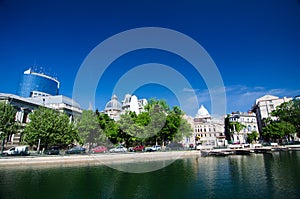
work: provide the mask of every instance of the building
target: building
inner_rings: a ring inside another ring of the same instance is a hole
[[[108,102],[107,103],[105,107],[104,111],[110,118],[115,120],[115,121],[119,120],[121,112],[122,112],[122,105],[118,100],[118,99],[116,95],[114,95],[110,98],[112,99]]]
[[[50,108],[56,110],[60,112],[66,113],[73,121],[74,117],[78,117],[81,116],[82,110],[79,104],[74,100],[68,97],[61,95],[57,95],[55,96],[44,96],[29,98],[31,102],[35,102],[39,104],[41,106],[45,106],[46,108]]]
[[[138,99],[137,96],[128,94],[126,94],[124,100],[122,102],[122,108],[123,112],[129,111],[136,112],[134,113],[138,114],[144,111],[144,106],[148,103],[146,99]]]
[[[67,97],[61,95],[55,96],[49,96],[25,98],[12,94],[0,93],[0,102],[4,102],[10,104],[17,110],[15,118],[20,124],[23,128],[20,129],[20,132],[14,134],[7,139],[9,144],[18,144],[21,140],[21,132],[27,123],[30,122],[29,117],[30,113],[32,113],[36,108],[43,107],[56,110],[62,112],[66,113],[72,121],[76,116],[81,116],[82,110],[77,102]]]
[[[147,100],[145,99],[139,99],[134,95],[126,94],[124,100],[120,104],[116,95],[113,95],[111,99],[106,105],[104,111],[110,118],[116,120],[116,121],[119,120],[121,114],[123,114],[127,111],[131,111],[136,113],[137,114],[138,114],[144,111],[144,107],[147,103]]]
[[[195,137],[195,144],[197,145],[201,144],[204,148],[221,147],[226,145],[225,139],[224,128],[224,122],[221,120],[216,119],[211,117],[211,116],[207,110],[203,105],[201,105],[193,121],[193,125],[194,129],[193,137]]]
[[[256,115],[252,112],[251,111],[244,113],[246,112],[242,112],[236,111],[238,112],[232,112],[229,116],[229,122],[233,123],[234,122],[238,122],[243,125],[243,127],[238,133],[235,129],[233,135],[233,142],[236,143],[246,143],[247,141],[248,134],[250,134],[254,131],[258,132]]]
[[[26,124],[30,121],[29,116],[36,108],[43,107],[56,110],[65,113],[69,116],[70,120],[74,120],[75,116],[79,116],[82,114],[82,110],[79,104],[72,99],[62,95],[58,95],[59,91],[60,82],[54,78],[41,73],[38,73],[31,69],[27,69],[23,74],[20,80],[19,86],[17,91],[17,95],[4,93],[0,93],[0,101],[11,104],[17,111],[15,117],[16,121],[20,123],[22,127],[19,132],[15,133],[7,139],[7,142],[11,144],[18,144],[21,140],[21,133]]]
[[[60,82],[56,79],[54,78],[41,73],[38,73],[31,69],[29,69],[25,71],[24,72],[20,80],[20,81],[17,93],[18,96],[26,98],[27,97],[46,96],[53,95],[57,95],[59,94],[59,90]]]
[[[271,112],[276,109],[276,107],[285,102],[288,102],[292,100],[294,98],[289,98],[283,97],[285,98],[280,98],[276,96],[268,95],[263,96],[263,97],[256,99],[255,103],[253,106],[252,111],[256,114],[257,122],[259,133],[262,133],[262,129],[264,126],[263,120],[269,117],[274,120],[276,119],[275,117],[271,116]]]

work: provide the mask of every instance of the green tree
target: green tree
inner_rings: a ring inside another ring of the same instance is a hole
[[[83,110],[82,113],[81,117],[80,117],[78,122],[76,126],[77,126],[79,136],[82,142],[88,144],[90,149],[94,144],[100,145],[98,144],[102,144],[106,142],[106,137],[103,130],[102,130],[98,121],[98,118],[96,114],[91,110]]]
[[[278,139],[282,139],[286,137],[289,137],[289,135],[294,133],[295,131],[295,127],[291,123],[283,121],[271,121],[271,122],[266,125],[268,126],[263,127],[263,130],[262,135],[265,140],[270,141],[274,141]]]
[[[58,145],[65,146],[79,140],[78,132],[73,122],[71,122],[68,116],[64,113],[58,112],[54,110],[45,108],[42,106],[29,115],[30,122],[26,126],[23,133],[24,139],[29,145],[37,145],[40,139],[40,145],[46,147],[50,145]]]
[[[280,121],[284,121],[289,123],[293,125],[295,128],[295,132],[293,133],[297,133],[299,137],[300,135],[300,100],[291,100],[293,101],[285,102],[275,108],[277,109],[271,112],[272,116],[274,116],[278,117]],[[292,132],[291,135],[293,134]]]
[[[119,128],[116,122],[107,115],[108,114],[102,113],[97,113],[97,109],[96,111],[96,115],[98,116],[98,122],[107,139],[105,140],[107,141],[106,145],[109,145],[110,143],[115,144],[119,142],[120,142],[121,138],[119,138]]]
[[[17,132],[19,126],[17,122],[15,121],[16,109],[11,105],[5,102],[0,102],[0,139],[2,140],[2,144],[1,151],[3,151],[4,144],[5,140],[5,138],[7,138],[11,135]]]
[[[159,107],[160,109],[161,110],[165,112],[165,113],[169,112],[170,108],[166,101],[162,99],[158,100],[154,98],[152,98],[148,101],[147,105],[144,108],[145,110],[149,112],[152,109],[156,107]]]
[[[165,125],[166,123],[167,114],[166,110],[168,109],[164,103],[164,101],[156,101],[152,100],[153,105],[148,109],[148,112],[147,110],[150,120],[149,118],[149,122],[145,127],[145,134],[148,138],[149,139],[145,140],[151,144],[155,143],[156,144],[160,141],[164,141],[163,138],[163,136],[161,136],[161,131]]]
[[[166,122],[160,134],[161,139],[163,142],[168,141],[174,141],[178,142],[182,140],[184,136],[190,136],[192,132],[191,126],[190,125],[183,117],[183,112],[178,106],[174,106],[171,111],[170,110],[167,116],[166,121]]]
[[[253,131],[249,134],[248,134],[247,138],[247,142],[249,143],[253,143],[251,142],[256,141],[259,136],[258,132],[257,131]]]
[[[193,130],[190,124],[187,120],[182,117],[181,116],[180,125],[177,133],[174,137],[174,141],[180,142],[178,141],[180,141],[185,137],[190,137],[192,134]]]

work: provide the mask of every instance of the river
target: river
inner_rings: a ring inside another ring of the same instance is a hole
[[[275,152],[271,154],[254,154],[247,156],[207,157],[187,158],[177,160],[171,164],[159,170],[145,173],[130,173],[124,172],[105,166],[84,166],[66,167],[62,165],[54,168],[48,167],[44,167],[38,168],[29,166],[21,169],[16,167],[8,168],[6,167],[0,168],[0,199],[13,198],[65,198],[69,199],[86,198],[161,198],[165,199],[170,198],[243,198],[247,199],[268,198],[282,198],[287,199],[300,198],[300,152],[291,151],[289,152]],[[122,165],[128,167],[135,166],[131,163]]]

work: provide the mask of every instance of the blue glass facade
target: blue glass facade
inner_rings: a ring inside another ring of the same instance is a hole
[[[18,95],[22,97],[31,97],[33,94],[33,92],[37,92],[44,93],[50,95],[58,95],[59,93],[59,82],[56,80],[48,76],[43,75],[36,73],[30,73],[32,72],[26,73],[24,72],[23,76],[21,77],[17,94]]]

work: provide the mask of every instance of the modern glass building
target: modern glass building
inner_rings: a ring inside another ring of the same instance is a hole
[[[48,76],[47,75],[35,72],[33,70],[29,69],[29,70],[24,71],[24,73],[20,80],[19,86],[18,88],[17,95],[21,96],[22,97],[34,97],[41,96],[58,95],[59,93],[59,84],[60,84],[58,80],[52,77]]]

